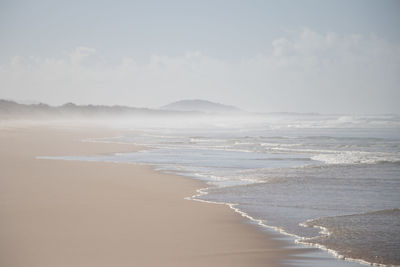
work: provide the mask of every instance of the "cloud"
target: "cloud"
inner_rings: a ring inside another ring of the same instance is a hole
[[[84,60],[89,58],[90,56],[95,55],[96,51],[94,48],[84,47],[86,46],[79,46],[81,47],[77,47],[70,55],[70,60],[73,65],[77,65],[81,64]]]
[[[400,97],[400,46],[375,36],[347,35],[340,35],[333,33],[318,33],[309,29],[304,29],[274,40],[267,48],[265,53],[242,59],[239,54],[234,60],[224,60],[207,56],[198,51],[184,53],[180,56],[151,55],[147,63],[141,64],[128,57],[121,59],[119,64],[107,64],[93,47],[77,47],[67,57],[53,58],[14,57],[8,64],[0,65],[0,97],[16,99],[35,100],[58,104],[70,101],[82,103],[122,104],[140,106],[157,106],[183,98],[204,98],[225,103],[238,105],[248,109],[267,111],[298,111],[376,113],[391,112],[400,113],[400,108],[397,102]]]

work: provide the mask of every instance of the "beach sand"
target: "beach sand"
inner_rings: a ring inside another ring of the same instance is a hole
[[[36,159],[37,156],[82,155],[134,151],[139,148],[132,145],[82,142],[84,138],[117,136],[119,131],[96,127],[26,126],[10,127],[1,126],[0,134],[0,266],[18,267],[104,266],[283,266],[282,260],[293,258],[298,251],[286,249],[283,241],[274,240],[272,235],[261,231],[226,206],[184,200],[184,198],[196,194],[195,190],[205,186],[201,182],[182,177],[155,172],[148,166],[125,164]]]

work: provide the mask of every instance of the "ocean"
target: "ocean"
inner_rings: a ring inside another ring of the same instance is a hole
[[[307,114],[265,114],[251,120],[243,119],[234,123],[221,120],[206,120],[199,123],[168,125],[147,125],[143,127],[134,124],[130,133],[123,136],[95,141],[134,143],[146,146],[148,149],[133,153],[122,153],[92,157],[68,157],[64,159],[128,162],[154,165],[157,170],[181,175],[205,181],[208,185],[189,199],[230,204],[236,210],[263,227],[276,230],[289,237],[298,245],[318,247],[338,258],[337,267],[345,259],[367,264],[400,265],[400,117],[396,115],[329,115]]]

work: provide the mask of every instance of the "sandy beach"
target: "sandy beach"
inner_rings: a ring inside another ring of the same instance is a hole
[[[0,128],[0,266],[16,267],[29,266],[97,266],[283,266],[283,261],[294,257],[294,252],[284,248],[284,243],[261,231],[225,205],[215,205],[183,199],[194,194],[197,189],[205,186],[201,182],[178,176],[162,174],[154,171],[148,166],[128,164],[68,161],[36,159],[37,156],[82,155],[134,151],[140,148],[131,145],[82,142],[81,140],[91,137],[106,137],[119,135],[118,131],[95,127],[70,127],[24,126]]]

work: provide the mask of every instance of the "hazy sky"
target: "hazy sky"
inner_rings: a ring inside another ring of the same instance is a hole
[[[400,113],[400,1],[377,0],[291,1],[108,1],[0,0],[0,98],[22,101],[39,101],[58,105],[66,102],[156,107],[181,99],[204,99],[238,106],[251,111],[285,111],[335,113]]]

